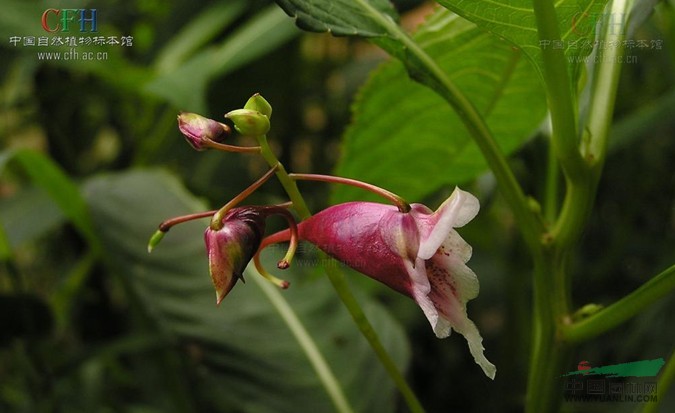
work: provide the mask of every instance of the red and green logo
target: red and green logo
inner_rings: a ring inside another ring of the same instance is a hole
[[[596,367],[592,367],[588,361],[581,361],[578,363],[577,370],[566,373],[562,377],[581,375],[603,375],[609,377],[655,377],[666,362],[662,357],[658,359],[639,361]]]

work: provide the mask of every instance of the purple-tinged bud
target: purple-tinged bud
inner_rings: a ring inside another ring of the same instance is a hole
[[[230,210],[222,219],[223,226],[219,229],[215,230],[209,227],[205,233],[205,240],[209,264],[209,270],[216,292],[218,305],[235,285],[238,279],[243,279],[243,273],[247,265],[258,249],[265,229],[265,220],[266,214],[258,208],[252,207],[241,207]]]
[[[195,149],[199,151],[206,150],[208,141],[220,142],[226,136],[230,133],[230,127],[221,123],[194,113],[180,113],[178,116],[178,123],[179,129],[183,134],[190,145]]]

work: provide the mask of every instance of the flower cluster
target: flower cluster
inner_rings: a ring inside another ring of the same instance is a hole
[[[271,244],[290,241],[289,251],[277,266],[281,269],[289,268],[298,240],[311,243],[337,260],[411,298],[420,306],[438,338],[445,338],[454,330],[463,335],[476,362],[490,379],[495,377],[496,368],[485,358],[481,337],[475,324],[468,317],[465,304],[478,295],[479,287],[476,275],[466,264],[473,250],[454,229],[463,226],[475,217],[479,210],[479,202],[473,195],[457,188],[435,212],[421,204],[409,204],[396,195],[366,183],[338,177],[304,174],[287,175],[295,179],[317,180],[353,185],[373,191],[392,201],[395,205],[366,202],[350,202],[332,206],[298,223],[288,209],[292,207],[291,203],[269,206],[235,206],[277,172],[278,165],[219,210],[175,218],[164,222],[150,241],[149,249],[153,248],[173,225],[193,219],[211,217],[211,222],[204,235],[210,272],[219,304],[242,277],[247,264],[252,260],[261,274],[283,288],[288,288],[289,284],[270,275],[260,264],[260,252]],[[211,148],[241,152],[259,151],[258,147],[241,148],[220,143],[232,132],[228,125],[193,114],[182,113],[178,118],[179,128],[193,148],[200,150]],[[234,123],[234,129],[240,133],[254,135],[265,134],[269,128],[270,105],[256,94],[243,108],[225,115]],[[265,220],[274,213],[287,218],[289,229],[265,237]]]

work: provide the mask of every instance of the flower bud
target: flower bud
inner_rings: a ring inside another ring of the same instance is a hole
[[[256,93],[248,100],[244,107],[244,109],[254,110],[259,112],[264,115],[270,120],[272,112],[272,107],[267,100],[262,97],[259,93]]]
[[[228,112],[225,117],[233,121],[236,130],[240,133],[244,135],[258,136],[266,134],[270,128],[270,122],[268,117],[257,110],[245,109],[239,109]]]
[[[179,113],[178,120],[179,129],[183,134],[190,145],[198,151],[205,150],[207,141],[220,141],[223,137],[229,133],[229,126],[194,113]]]
[[[260,208],[249,207],[233,208],[222,219],[223,226],[219,229],[206,228],[205,241],[209,263],[210,274],[216,291],[218,305],[235,285],[238,279],[243,279],[243,273],[247,265],[257,251],[263,236],[265,227],[265,215]]]

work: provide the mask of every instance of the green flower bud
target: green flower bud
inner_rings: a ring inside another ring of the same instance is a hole
[[[264,115],[270,120],[272,112],[272,107],[267,100],[262,97],[259,93],[256,93],[248,100],[243,109],[248,109],[257,111]]]
[[[260,136],[266,134],[270,128],[270,122],[268,117],[257,110],[245,109],[239,109],[228,112],[224,117],[233,121],[236,130],[240,133],[244,135]]]

